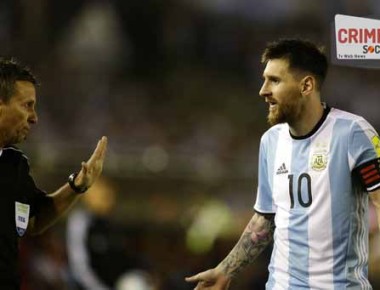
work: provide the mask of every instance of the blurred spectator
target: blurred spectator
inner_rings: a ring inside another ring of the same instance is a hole
[[[68,219],[67,228],[67,247],[69,267],[73,278],[79,289],[90,290],[114,289],[115,284],[122,275],[131,270],[138,269],[144,267],[142,262],[139,257],[135,256],[134,249],[127,249],[126,240],[124,237],[124,227],[113,222],[112,215],[116,201],[116,193],[111,182],[105,179],[100,179],[83,197],[83,207],[72,212]]]

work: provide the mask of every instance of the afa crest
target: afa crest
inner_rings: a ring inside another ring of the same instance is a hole
[[[327,166],[328,160],[328,156],[326,151],[322,151],[313,153],[311,159],[311,167],[313,170],[320,171],[326,168]]]

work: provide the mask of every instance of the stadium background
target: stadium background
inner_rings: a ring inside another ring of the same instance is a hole
[[[285,36],[298,36],[320,42],[329,51],[332,19],[338,13],[359,16],[380,15],[380,4],[376,1],[322,1],[288,0],[284,1],[230,0],[133,0],[95,1],[2,0],[0,4],[0,54],[15,55],[31,65],[41,80],[38,103],[39,122],[22,148],[30,157],[33,174],[41,187],[49,191],[65,181],[68,173],[78,169],[79,162],[89,155],[98,137],[108,135],[109,147],[104,173],[117,187],[117,206],[112,216],[129,241],[127,250],[144,256],[158,289],[183,290],[193,288],[182,281],[184,276],[214,265],[224,257],[235,243],[251,215],[255,196],[259,137],[269,126],[265,123],[267,107],[258,95],[261,79],[260,53],[267,42]],[[23,289],[71,289],[65,241],[66,218],[41,237],[22,241]],[[379,107],[379,71],[332,66],[322,93],[328,104],[363,115],[379,130],[380,126]],[[263,289],[269,252],[265,254],[234,283],[232,289]],[[380,266],[380,240],[374,216],[371,214],[371,256],[370,278],[373,283],[379,283]]]

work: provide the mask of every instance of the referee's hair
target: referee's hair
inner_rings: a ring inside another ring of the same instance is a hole
[[[4,102],[8,102],[15,92],[15,87],[16,81],[26,81],[30,82],[35,85],[39,84],[38,83],[36,78],[28,67],[20,63],[16,58],[12,57],[0,57],[0,99],[4,101]]]
[[[317,87],[320,89],[326,77],[328,66],[327,58],[323,51],[323,48],[309,41],[295,38],[290,38],[286,39],[282,39],[268,44],[265,49],[262,55],[261,62],[265,65],[269,60],[278,59],[287,59],[289,64],[289,69],[294,69],[313,74],[317,81]]]

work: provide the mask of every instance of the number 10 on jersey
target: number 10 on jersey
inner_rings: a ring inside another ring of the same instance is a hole
[[[295,174],[289,174],[288,176],[289,182],[289,186],[290,204],[291,202],[290,208],[294,208],[295,204],[295,199],[296,199],[299,205],[305,208],[309,207],[312,203],[311,180],[311,176],[307,173],[303,173],[298,176],[298,180],[294,175]],[[303,189],[307,189],[305,193],[302,192]],[[307,186],[302,186],[304,184]]]

